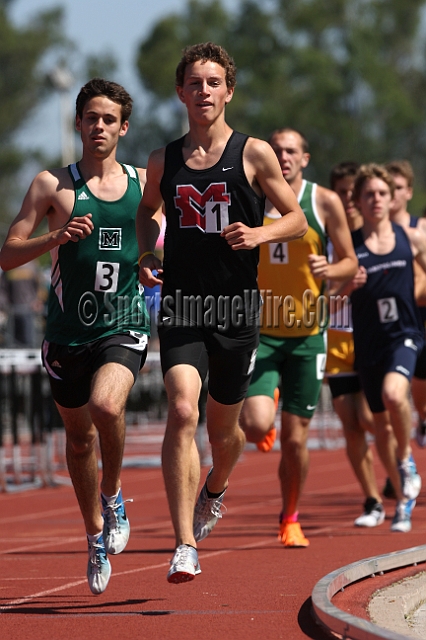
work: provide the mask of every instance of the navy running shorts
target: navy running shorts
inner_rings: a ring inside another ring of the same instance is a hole
[[[383,356],[377,363],[369,365],[361,365],[357,366],[358,371],[362,387],[371,410],[374,413],[380,413],[386,410],[382,398],[382,387],[385,375],[391,372],[396,372],[405,376],[410,382],[414,373],[419,350],[424,346],[422,342],[418,344],[410,338],[403,338],[398,342],[391,344]]]

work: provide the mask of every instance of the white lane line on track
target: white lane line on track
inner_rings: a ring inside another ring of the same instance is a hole
[[[60,515],[67,514],[79,513],[78,505],[73,505],[60,509],[55,509],[47,510],[42,512],[26,513],[19,516],[12,516],[0,518],[0,525],[9,524],[22,521],[26,522],[52,517],[56,518]],[[147,493],[144,493],[134,496],[134,501],[137,503],[141,501],[154,500],[165,497],[164,490]],[[267,474],[262,476],[256,476],[256,487],[260,484],[268,482],[272,480],[276,482],[276,474]],[[231,487],[240,487],[249,485],[253,483],[253,477],[233,480]],[[320,471],[325,470],[345,468],[346,460],[341,463],[338,463],[331,466],[327,465],[320,467]],[[307,491],[311,495],[331,492],[335,492],[335,487],[331,487],[329,490]],[[352,489],[358,485],[354,482],[349,485],[339,486],[339,490]]]
[[[278,497],[267,500],[263,499],[228,509],[228,514],[233,515],[257,509],[260,506],[273,505],[280,505],[281,499]],[[171,528],[170,520],[160,521],[155,521],[142,525],[132,527],[132,532],[141,532],[165,527]],[[45,547],[45,542],[40,542],[42,543],[23,546],[5,550],[0,550],[0,556],[22,552]],[[81,536],[68,537],[70,538],[59,537],[55,543],[52,538],[49,544],[51,546],[60,546],[63,544],[74,543],[82,540]],[[336,491],[335,486],[317,490],[306,491],[304,495],[312,495],[310,496],[332,494]],[[34,514],[34,517],[38,516],[57,515],[62,512],[69,513],[71,509],[67,508],[62,510],[54,510],[40,514]],[[338,490],[345,491],[351,491],[358,485],[354,482],[347,485],[341,485]],[[0,524],[4,523],[8,520],[12,522],[31,517],[29,515],[16,518],[8,518],[0,519]],[[240,486],[246,483],[244,481],[239,481]],[[78,506],[73,510],[78,511]],[[139,497],[143,500],[143,495]],[[134,499],[138,500],[138,496]]]
[[[28,545],[6,550],[1,550],[0,555],[6,555],[30,551],[42,548],[46,549],[46,538],[44,541],[37,544],[32,543]],[[66,538],[58,536],[58,540],[54,540],[54,538],[49,539],[49,548],[56,546],[60,546],[81,541],[82,537],[81,536],[71,537]]]
[[[58,587],[42,591],[13,600],[6,604],[0,606],[0,611],[6,611],[17,606],[31,601],[35,599],[63,591],[86,583],[86,579],[79,580],[67,583]],[[252,543],[218,551],[208,552],[199,556],[202,562],[206,559],[223,555],[236,551],[264,546],[270,544],[270,538],[256,543]],[[111,578],[139,573],[162,568],[169,567],[169,562],[162,562],[162,563],[125,571],[119,572],[112,574]]]

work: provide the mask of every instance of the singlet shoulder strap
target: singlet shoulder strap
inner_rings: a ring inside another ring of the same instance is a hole
[[[162,189],[168,185],[177,171],[184,165],[182,151],[184,136],[179,139],[173,141],[167,144],[165,148],[164,169],[162,178],[160,184],[160,188]]]
[[[78,165],[78,163],[74,163],[69,165],[68,166],[68,170],[73,182],[76,189],[81,188],[85,183],[83,178],[80,173]]]
[[[182,149],[185,135],[182,137],[167,144],[165,150],[165,166],[167,167],[168,163],[172,163],[176,167],[183,164],[183,160]]]
[[[354,248],[356,249],[362,245],[364,244],[364,239],[362,231],[362,229],[358,229],[356,230],[351,232],[352,239]]]
[[[128,174],[130,178],[136,181],[139,181],[139,175],[135,167],[134,166],[123,163],[122,164],[122,165]]]

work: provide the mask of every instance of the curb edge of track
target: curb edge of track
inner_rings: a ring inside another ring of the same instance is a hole
[[[360,640],[373,640],[377,639],[390,640],[407,640],[407,636],[399,634],[352,615],[334,606],[331,601],[332,597],[339,591],[357,581],[377,575],[382,575],[386,572],[411,565],[416,566],[426,562],[426,544],[399,551],[373,557],[356,562],[340,568],[326,575],[316,583],[312,592],[312,601],[314,613],[317,622],[328,631],[340,635],[343,639]]]

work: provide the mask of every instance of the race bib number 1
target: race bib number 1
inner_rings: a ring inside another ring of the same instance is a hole
[[[399,317],[398,314],[398,310],[395,298],[386,298],[384,299],[378,299],[377,302],[380,321],[381,323],[385,323],[397,321]]]
[[[95,291],[115,293],[117,291],[120,263],[100,262],[98,260],[96,270]]]
[[[205,233],[221,233],[224,228],[229,224],[229,215],[228,210],[229,204],[226,202],[221,202],[207,201],[205,207]]]

